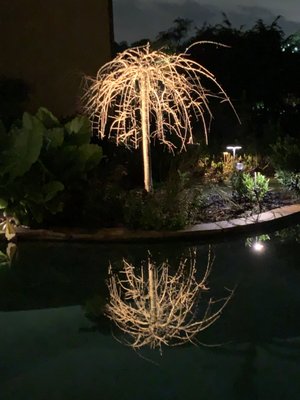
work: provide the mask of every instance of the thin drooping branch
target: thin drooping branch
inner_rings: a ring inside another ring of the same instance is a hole
[[[208,137],[208,127],[212,118],[209,102],[210,97],[216,97],[231,104],[228,97],[212,73],[198,63],[190,59],[187,54],[169,55],[161,51],[153,51],[147,46],[132,48],[118,54],[116,58],[99,69],[96,78],[86,78],[86,86],[83,101],[86,113],[89,115],[94,127],[102,138],[106,135],[115,139],[117,143],[136,148],[142,143],[144,156],[144,173],[151,174],[150,166],[145,166],[147,162],[146,157],[150,158],[149,151],[145,147],[153,138],[163,144],[172,152],[179,146],[180,151],[186,148],[186,143],[193,143],[192,128],[192,118],[196,117],[202,126],[206,141]],[[214,93],[206,89],[206,85],[212,84],[217,89]],[[150,178],[145,176],[145,184],[151,186]]]
[[[133,265],[123,259],[123,270],[118,274],[113,273],[110,266],[109,273],[108,287],[110,296],[109,303],[106,308],[106,315],[127,335],[128,339],[126,343],[136,349],[148,345],[152,348],[159,348],[163,345],[172,346],[182,344],[188,341],[192,343],[196,334],[205,329],[217,320],[225,306],[231,297],[231,292],[226,298],[216,301],[210,299],[203,316],[198,316],[198,305],[201,299],[201,294],[209,289],[206,284],[213,262],[213,258],[209,250],[207,265],[201,281],[197,283],[196,276],[196,253],[194,252],[187,258],[181,260],[178,270],[172,274],[167,260],[157,267],[149,256],[146,266],[141,266],[139,274]],[[216,308],[212,305],[219,302]]]

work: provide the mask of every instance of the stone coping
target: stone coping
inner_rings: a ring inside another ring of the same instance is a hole
[[[131,230],[124,228],[106,228],[98,230],[66,229],[55,229],[51,230],[39,229],[33,229],[22,227],[17,227],[17,237],[19,241],[32,240],[58,241],[97,242],[101,243],[118,242],[124,242],[155,241],[179,239],[192,240],[197,238],[204,239],[219,235],[256,231],[276,222],[287,222],[288,216],[291,221],[297,222],[297,219],[300,215],[300,204],[293,204],[250,216],[224,221],[197,224],[181,230],[173,231],[151,231]],[[4,232],[0,232],[0,240],[5,239]]]

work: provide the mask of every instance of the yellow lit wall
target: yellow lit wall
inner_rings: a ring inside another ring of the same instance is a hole
[[[30,112],[35,112],[39,106],[44,106],[58,116],[75,114],[79,107],[79,97],[81,80],[84,74],[95,75],[97,69],[111,58],[112,29],[111,0],[0,0],[0,75],[10,78],[21,78],[30,85],[30,102],[27,108]]]

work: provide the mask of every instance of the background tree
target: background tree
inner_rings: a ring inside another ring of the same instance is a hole
[[[163,31],[159,32],[152,44],[153,48],[160,48],[165,47],[163,48],[167,50],[173,52],[180,52],[184,51],[183,47],[182,47],[187,38],[191,28],[192,21],[188,19],[180,18],[174,19],[173,25],[167,31]]]
[[[161,51],[152,51],[148,45],[125,50],[118,55],[110,62],[104,65],[98,72],[96,78],[87,78],[87,87],[83,100],[85,104],[85,109],[100,137],[114,137],[117,144],[122,143],[129,147],[138,148],[142,143],[144,174],[144,187],[147,192],[152,191],[150,141],[154,140],[164,145],[172,152],[178,147],[181,152],[185,147],[187,142],[192,143],[192,116],[196,117],[202,126],[207,141],[207,126],[210,122],[212,115],[209,105],[209,98],[216,97],[223,101],[229,101],[228,97],[213,75],[199,63],[188,58],[185,53],[177,55],[168,55]],[[217,87],[217,94],[211,91],[212,86]],[[203,81],[208,84],[204,87]]]
[[[227,16],[223,13],[223,21],[215,25],[205,24],[201,27],[196,28],[194,32],[189,31],[189,38],[183,30],[181,36],[176,39],[177,46],[176,51],[182,51],[192,43],[206,40],[226,44],[228,48],[220,47],[216,50],[208,46],[196,46],[191,49],[191,58],[197,62],[201,61],[208,69],[214,71],[215,77],[222,77],[222,86],[228,92],[241,119],[242,125],[237,124],[230,113],[225,109],[219,110],[217,103],[210,108],[216,117],[212,126],[209,144],[211,151],[215,153],[223,150],[226,144],[237,141],[248,151],[257,151],[263,154],[269,152],[269,144],[276,142],[277,136],[297,136],[300,119],[300,89],[298,75],[300,67],[300,42],[297,33],[285,39],[283,31],[280,26],[280,17],[275,18],[269,25],[260,19],[249,30],[242,26],[237,28],[233,26]],[[177,25],[174,20],[174,26],[158,35],[163,45],[168,48],[175,45],[173,30],[180,34],[180,30],[176,29]]]
[[[222,121],[226,116],[226,109],[222,114],[221,118],[217,118],[211,133],[217,138],[221,148],[235,139],[248,146],[248,150],[257,151],[261,153],[268,153],[270,143],[274,143],[278,135],[296,135],[298,130],[297,105],[291,106],[289,98],[300,98],[300,93],[296,69],[300,67],[300,54],[283,51],[284,34],[279,24],[279,16],[270,24],[265,24],[262,20],[258,20],[253,27],[247,30],[242,27],[238,29],[234,29],[226,17],[223,23],[213,26],[204,26],[196,31],[195,35],[190,38],[188,43],[196,41],[210,40],[223,43],[229,46],[228,48],[219,48],[217,52],[208,47],[194,47],[191,51],[191,57],[196,61],[201,60],[208,68],[213,70],[216,76],[222,76],[222,84],[226,91],[230,93],[234,105],[241,118],[241,127],[227,115],[227,122]],[[216,116],[218,111],[213,110]]]

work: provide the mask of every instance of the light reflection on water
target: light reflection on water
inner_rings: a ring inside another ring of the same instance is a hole
[[[193,399],[197,398],[224,399],[297,399],[300,392],[300,300],[299,225],[291,229],[268,233],[270,239],[263,242],[265,249],[259,255],[246,245],[247,237],[212,244],[215,260],[206,284],[209,288],[209,296],[216,298],[224,297],[224,288],[236,288],[234,295],[216,322],[197,336],[198,341],[207,345],[196,347],[191,344],[173,348],[164,347],[163,355],[146,347],[138,354],[120,343],[111,335],[112,325],[103,314],[109,294],[106,281],[109,262],[116,271],[121,269],[123,257],[134,265],[140,265],[149,251],[158,264],[167,258],[171,267],[178,266],[182,255],[187,255],[191,247],[197,250],[197,266],[207,257],[208,245],[204,243],[180,243],[141,245],[120,245],[19,243],[17,255],[11,268],[0,268],[0,388],[4,399],[96,399]],[[252,236],[252,241],[256,242],[257,236]]]

